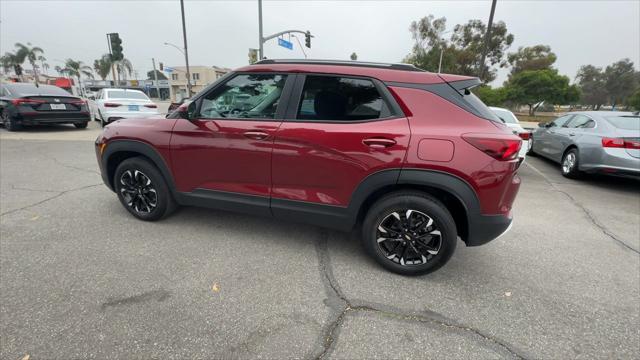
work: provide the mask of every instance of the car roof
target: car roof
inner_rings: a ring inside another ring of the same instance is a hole
[[[376,78],[385,82],[394,82],[428,84],[474,79],[474,77],[444,74],[438,74],[425,71],[409,64],[376,63],[370,62],[323,60],[298,60],[292,59],[288,60],[268,59],[237,69],[238,72],[260,72],[319,73],[343,75],[360,76]]]
[[[103,88],[100,90],[107,91],[122,91],[139,92],[144,93],[143,91],[136,89],[118,88]]]
[[[601,118],[608,116],[629,116],[638,115],[633,112],[627,111],[574,111],[576,112],[571,112],[564,114],[567,115],[573,115],[580,114]]]
[[[505,108],[497,107],[489,106],[489,109],[494,110],[501,110],[511,112],[511,110]]]
[[[23,96],[34,96],[45,95],[64,96],[68,96],[73,97],[74,95],[63,89],[59,87],[53,85],[43,84],[36,85],[32,83],[27,83],[21,82],[19,83],[2,83],[1,85],[9,90],[12,95]]]

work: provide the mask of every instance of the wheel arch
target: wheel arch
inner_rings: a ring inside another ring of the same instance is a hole
[[[158,168],[167,183],[172,195],[175,191],[175,183],[168,166],[162,156],[150,145],[141,141],[129,140],[117,140],[109,143],[103,155],[103,160],[104,172],[106,176],[107,185],[113,190],[114,188],[113,179],[116,169],[121,162],[132,157],[141,157],[145,158]]]
[[[419,191],[431,195],[441,202],[448,209],[455,221],[459,236],[466,242],[469,236],[470,226],[470,217],[480,213],[479,201],[471,187],[463,180],[453,175],[437,171],[420,169],[399,169],[381,173],[373,174],[362,182],[355,193],[351,205],[355,213],[355,222],[361,223],[370,207],[381,197],[393,192],[407,190]],[[397,180],[391,182],[380,180],[384,177],[388,180],[393,177]],[[376,177],[378,181],[370,178]]]

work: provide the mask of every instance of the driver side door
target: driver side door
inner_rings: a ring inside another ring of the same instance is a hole
[[[214,88],[196,100],[194,112],[190,119],[179,119],[174,127],[171,142],[172,163],[178,191],[209,200],[224,201],[249,204],[257,210],[268,212],[271,181],[271,158],[274,135],[281,124],[288,92],[292,85],[293,76],[272,73],[266,74],[240,73]]]

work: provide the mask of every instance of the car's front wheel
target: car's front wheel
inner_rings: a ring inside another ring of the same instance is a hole
[[[84,122],[80,123],[74,123],[74,126],[79,129],[83,129],[87,128],[88,124],[88,122]]]
[[[370,208],[363,223],[362,235],[363,245],[368,254],[384,267],[389,270],[403,275],[421,275],[437,270],[449,260],[454,252],[457,240],[457,231],[455,223],[450,213],[443,204],[425,193],[409,191],[391,193],[383,197]]]
[[[135,157],[124,160],[117,168],[114,177],[114,187],[118,197],[123,206],[132,214],[139,219],[147,221],[154,221],[170,214],[175,208],[175,203],[165,180],[157,168],[146,159],[139,157]]]

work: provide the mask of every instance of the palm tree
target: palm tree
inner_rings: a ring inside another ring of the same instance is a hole
[[[5,73],[6,75],[9,71],[14,70],[15,72],[15,66],[19,64],[18,63],[16,54],[10,52],[6,52],[1,58],[0,56],[0,66],[2,66],[4,74]]]
[[[122,74],[124,75],[122,80],[126,80],[126,73],[128,73],[130,77],[132,75],[133,67],[131,63],[128,59],[124,58],[123,59],[116,62],[115,63],[117,70],[118,74]]]
[[[60,66],[56,65],[54,68],[54,70],[59,74],[57,75],[62,75],[64,71]]]
[[[41,56],[38,56],[37,60],[40,61],[41,68],[46,75],[46,71],[49,67],[49,65],[44,62],[47,60],[43,55],[39,55]]]
[[[33,48],[30,42],[25,45],[21,43],[16,43],[15,45],[17,49],[16,54],[17,60],[21,65],[26,59],[31,65],[33,70],[36,84],[39,80],[38,77],[36,61],[40,55],[41,55],[45,52],[39,47],[33,46]]]
[[[84,75],[90,78],[94,78],[91,67],[85,65],[82,61],[70,59],[65,60],[65,68],[61,70],[65,72],[70,76],[75,76],[78,80],[78,85],[82,90],[81,80],[81,76]]]
[[[105,54],[99,59],[94,60],[94,64],[93,64],[95,72],[101,77],[103,81],[106,80],[106,79],[109,74],[111,70],[112,64],[111,58],[109,54]]]

